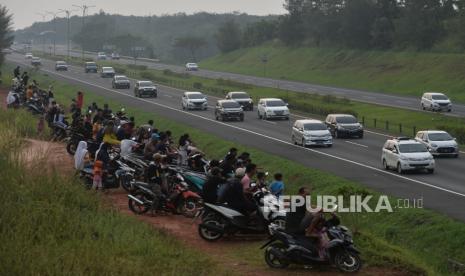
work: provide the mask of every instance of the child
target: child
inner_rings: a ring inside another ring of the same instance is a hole
[[[271,193],[277,197],[279,200],[279,198],[282,194],[284,190],[284,184],[282,180],[283,177],[281,173],[277,173],[274,175],[274,179],[275,179],[270,185],[270,189]]]
[[[96,160],[94,163],[93,180],[93,184],[92,189],[98,190],[99,189],[103,189],[102,184],[103,165],[103,162],[99,160]]]

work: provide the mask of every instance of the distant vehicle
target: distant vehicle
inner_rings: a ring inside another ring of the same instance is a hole
[[[32,57],[31,61],[31,65],[36,66],[42,65],[41,64],[41,59],[38,57]]]
[[[234,100],[240,104],[243,108],[244,110],[248,110],[253,111],[253,101],[251,97],[245,92],[230,92],[226,95],[226,99]]]
[[[455,138],[452,137],[449,133],[445,131],[431,130],[424,131],[419,131],[416,136],[415,140],[426,145],[431,154],[440,156],[444,155],[448,156],[452,156],[456,158],[459,156],[459,148]]]
[[[336,138],[347,137],[356,137],[363,138],[364,134],[364,130],[363,127],[353,115],[347,114],[328,114],[325,121],[326,125],[330,131],[332,136]]]
[[[157,88],[153,82],[151,81],[137,81],[135,84],[134,89],[134,93],[135,97],[142,97],[146,96],[151,97],[157,97]]]
[[[115,60],[119,60],[120,59],[120,55],[117,53],[112,53],[111,55],[111,59]]]
[[[101,70],[100,76],[103,78],[113,78],[115,75],[115,71],[113,67],[102,67]]]
[[[430,92],[426,92],[428,93],[424,93],[421,99],[421,105],[423,110],[440,111],[446,111],[451,112],[452,110],[452,104],[450,100],[447,96],[442,93]]]
[[[97,55],[97,60],[106,60],[107,56],[106,56],[105,52],[98,52]]]
[[[235,120],[244,121],[244,112],[240,104],[233,100],[218,100],[216,105],[215,108],[215,119],[224,121],[231,120]]]
[[[97,64],[94,62],[86,62],[84,67],[85,69],[85,73],[97,73],[98,69]]]
[[[66,71],[68,70],[68,66],[66,62],[64,61],[56,61],[55,66],[55,70],[58,71]]]
[[[260,99],[258,105],[258,115],[259,119],[263,119],[262,118],[266,120],[272,118],[282,118],[288,120],[289,120],[290,114],[288,107],[288,106],[283,100],[276,98],[263,98],[265,99]]]
[[[130,81],[126,76],[122,75],[116,75],[113,77],[112,84],[112,88],[117,89],[122,88],[129,89],[130,87]]]
[[[291,140],[295,145],[308,146],[321,146],[332,147],[333,141],[331,134],[325,124],[318,120],[304,119],[302,120],[296,120],[294,124],[292,129]]]
[[[5,54],[9,54],[13,53],[13,50],[10,48],[6,48],[1,51]]]
[[[435,167],[435,161],[432,155],[424,144],[412,139],[403,137],[386,140],[382,150],[382,166],[387,170],[393,168],[397,170],[397,172],[401,174],[406,171],[411,170],[425,170],[429,173],[434,173]]]
[[[199,67],[197,63],[187,63],[186,66],[185,65],[187,71],[198,71],[199,69]]]
[[[208,109],[208,104],[206,96],[200,92],[185,92],[182,97],[182,109],[185,110],[185,109],[189,110],[193,109],[206,110]]]
[[[26,53],[25,55],[25,59],[32,59],[33,58],[33,54],[31,53]]]

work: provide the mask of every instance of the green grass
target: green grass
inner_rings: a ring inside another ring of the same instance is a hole
[[[448,262],[448,258],[465,263],[465,251],[462,246],[465,242],[465,224],[451,219],[429,210],[421,209],[396,209],[394,213],[378,213],[344,214],[342,218],[344,224],[354,230],[356,243],[361,250],[364,259],[368,265],[384,266],[408,271],[412,274],[447,275],[453,274]],[[157,114],[126,106],[128,113],[135,116],[137,123],[143,123],[149,119],[155,118],[155,123],[159,129],[170,130],[176,135],[188,132],[199,147],[205,151],[209,158],[221,158],[231,146],[239,147],[240,151],[246,151],[250,152],[255,162],[271,173],[279,171],[285,174],[286,192],[293,194],[302,185],[312,186],[314,194],[336,194],[341,195],[360,194],[373,194],[376,198],[379,194],[363,187],[357,183],[311,168],[306,167],[281,157],[272,155],[256,149],[221,139],[215,136],[197,130],[183,124],[166,119],[161,114]],[[90,102],[95,101],[101,105],[106,102],[115,109],[121,106],[119,102],[98,96],[80,87],[54,81],[57,100],[66,106],[77,90],[85,90],[85,101]],[[243,248],[243,254],[237,253],[238,248],[233,248],[228,254],[239,262],[244,261],[244,256],[251,256],[250,263],[259,265],[263,252],[259,252],[255,243]],[[46,84],[53,82],[47,75],[37,75],[33,77],[38,79],[40,83]],[[394,197],[390,200],[395,202]]]
[[[124,216],[104,203],[100,195],[86,191],[78,180],[72,176],[63,176],[56,172],[44,173],[45,164],[44,160],[45,156],[40,156],[26,164],[19,159],[19,154],[24,145],[21,138],[35,136],[35,118],[25,111],[10,110],[5,112],[2,108],[0,116],[0,191],[2,198],[0,202],[0,261],[0,275],[181,275],[209,275],[226,274],[223,269],[217,266],[214,261],[199,252],[186,248],[172,237],[161,231],[156,230],[133,217]]]
[[[457,54],[414,52],[375,51],[347,50],[320,48],[289,48],[269,44],[259,47],[242,49],[223,55],[219,55],[200,62],[201,68],[231,72],[257,76],[264,76],[279,79],[285,79],[332,86],[350,88],[408,96],[421,97],[422,93],[428,91],[437,91],[446,93],[453,101],[465,103],[465,77],[465,54]],[[267,55],[266,74],[261,59],[262,55]]]

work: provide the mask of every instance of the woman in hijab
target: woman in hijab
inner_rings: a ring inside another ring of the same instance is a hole
[[[90,159],[88,157],[87,143],[84,141],[80,141],[76,150],[74,157],[75,164],[75,168],[78,172],[79,171],[83,170],[86,165],[86,161],[88,163],[90,163]],[[87,161],[86,159],[87,156]]]

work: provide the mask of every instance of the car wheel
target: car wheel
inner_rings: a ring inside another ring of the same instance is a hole
[[[302,147],[306,147],[305,142],[305,141],[303,138],[301,142]]]
[[[336,129],[334,132],[334,137],[337,139],[341,138],[340,137],[340,135],[338,131]]]
[[[217,114],[216,115],[215,113],[215,118],[218,122],[219,118]]]
[[[456,154],[452,157],[457,158],[459,157],[459,154]]]
[[[361,133],[359,136],[360,139],[363,139],[364,135],[364,133]]]
[[[262,119],[262,116],[258,110],[258,118],[261,119]]]
[[[185,110],[185,107],[182,103],[182,110]]]
[[[432,174],[434,173],[434,169],[427,169],[427,173]]]
[[[390,169],[389,168],[385,159],[384,158],[382,162],[383,164],[383,168],[386,170]]]
[[[291,137],[291,141],[292,141],[294,145],[297,145],[297,141],[296,141],[294,136]]]
[[[157,93],[156,93],[152,96],[155,98],[157,98]]]
[[[334,145],[332,144],[328,144],[327,147],[330,148]]]
[[[263,119],[266,120],[268,120],[268,117],[266,113],[263,114]]]
[[[284,119],[288,121],[289,121],[290,117],[288,116]]]
[[[451,112],[453,110],[449,109],[448,108],[448,112]]]
[[[224,115],[221,115],[221,121],[223,121],[224,122],[226,118]]]
[[[403,171],[400,163],[398,163],[397,166],[397,171],[399,174],[403,174],[404,171]]]

